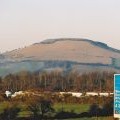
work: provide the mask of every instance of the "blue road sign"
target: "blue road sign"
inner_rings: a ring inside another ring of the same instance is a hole
[[[114,77],[114,117],[116,118],[120,118],[120,74],[115,74]]]

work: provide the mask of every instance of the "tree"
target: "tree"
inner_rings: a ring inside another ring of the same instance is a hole
[[[34,102],[29,105],[28,108],[33,114],[34,119],[37,120],[40,118],[43,119],[45,114],[49,112],[55,111],[54,110],[52,107],[52,102],[50,101],[45,100],[41,100],[41,101]]]
[[[11,105],[9,106],[8,106],[0,116],[0,120],[15,120],[17,117],[17,115],[20,110],[20,109],[15,106],[17,105]]]

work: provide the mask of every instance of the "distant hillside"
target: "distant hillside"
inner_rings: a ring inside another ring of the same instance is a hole
[[[101,70],[105,70],[120,71],[120,66],[118,63],[120,56],[120,51],[116,49],[110,47],[106,44],[100,42],[96,42],[91,40],[83,39],[70,38],[62,39],[64,38],[60,39],[51,39],[43,41],[39,43],[36,43],[27,47],[20,49],[14,50],[3,54],[0,59],[0,75],[7,74],[11,72],[18,72],[22,70],[28,70],[32,71],[41,70],[39,71],[45,70],[58,69],[58,68],[62,69],[66,71],[71,71],[78,70],[81,72],[96,70],[100,71]],[[117,64],[114,62],[117,61]]]
[[[75,39],[71,38],[66,39],[60,38],[62,39],[48,39],[43,41],[39,43],[34,43],[37,44],[42,44],[40,43],[46,44],[50,44],[54,43],[58,41],[67,41],[65,40],[74,41],[81,41],[88,42],[94,45],[101,47],[105,49],[110,49],[108,50],[114,51],[120,53],[120,50],[115,49],[110,47],[106,44],[101,42],[97,42],[96,40],[96,42],[91,40],[85,39],[81,39],[73,38]]]
[[[7,56],[13,59],[17,59],[18,60],[22,59],[39,60],[55,60],[66,61],[70,61],[84,63],[96,63],[107,64],[111,64],[112,62],[112,58],[120,58],[120,51],[109,47],[105,44],[100,42],[95,42],[90,40],[82,39],[57,39],[55,40],[47,40],[40,43],[37,43],[22,49],[20,49],[5,53],[5,56]]]

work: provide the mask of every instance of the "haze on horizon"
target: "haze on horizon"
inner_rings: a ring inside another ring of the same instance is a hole
[[[119,15],[120,7],[120,0],[33,0],[11,0],[13,1],[7,0],[0,0],[0,51],[3,52],[30,45],[30,44],[42,41],[42,40],[54,38],[85,38],[89,39],[106,43],[110,46],[116,48],[116,49],[120,49],[120,32],[119,34],[120,28],[120,13]]]

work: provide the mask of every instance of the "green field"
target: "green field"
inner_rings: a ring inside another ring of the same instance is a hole
[[[55,103],[53,107],[55,111],[54,115],[55,114],[63,110],[63,111],[67,112],[71,112],[79,114],[79,113],[86,112],[89,110],[89,106],[91,105],[85,104],[69,104],[61,103],[57,103],[56,105]],[[22,105],[19,107],[21,108],[21,112],[19,113],[18,117],[27,117],[31,115],[32,113],[26,109],[26,106]]]
[[[56,104],[52,107],[54,107],[56,112],[58,112],[62,111],[63,108],[63,111],[68,112],[73,112],[78,114],[83,112],[87,112],[89,109],[90,105],[88,104],[67,104],[63,103],[60,103]]]
[[[78,118],[74,119],[76,118],[72,119],[64,119],[67,120],[114,120],[114,118],[112,117],[97,117],[99,118],[95,117],[91,117],[93,118]]]
[[[61,103],[57,103],[53,105],[54,111],[55,109],[54,114],[53,112],[51,116],[53,116],[58,113],[62,111],[62,110],[66,112],[69,112],[79,114],[85,112],[87,112],[89,110],[90,106],[89,104],[69,104]],[[28,117],[32,115],[33,114],[29,111],[28,110],[26,105],[25,104],[21,104],[17,106],[15,106],[20,108],[20,112],[18,113],[18,117]],[[83,117],[85,118],[79,118],[65,119],[68,120],[113,120],[113,117],[97,117],[99,118],[95,117],[89,118]],[[8,102],[4,102],[0,103],[0,115],[4,110],[5,109],[11,104]]]

